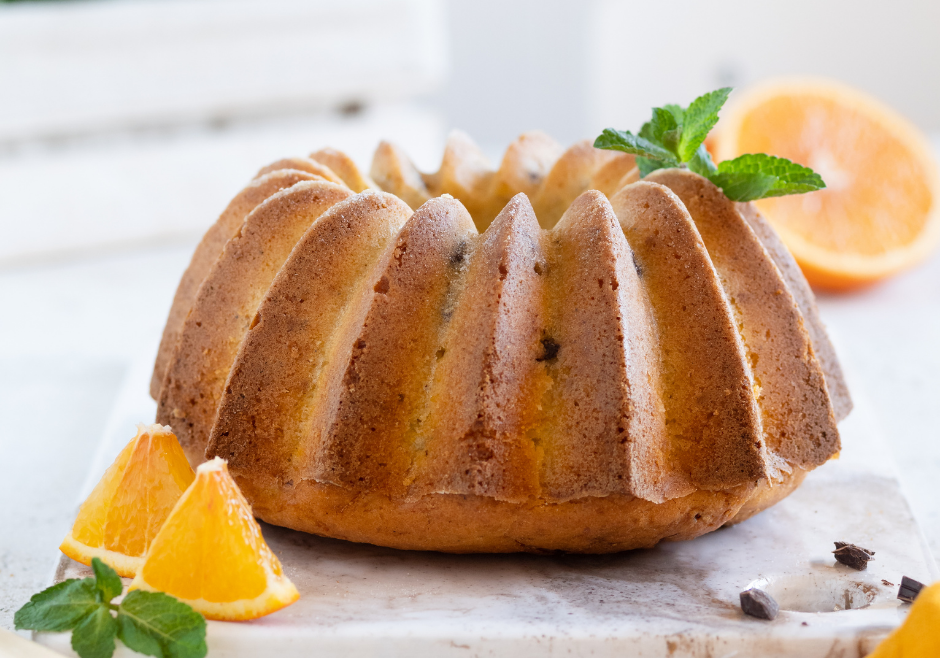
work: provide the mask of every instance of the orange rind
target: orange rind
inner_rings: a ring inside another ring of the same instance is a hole
[[[136,435],[121,452],[83,504],[71,530],[60,546],[61,551],[76,561],[89,566],[93,557],[99,557],[122,576],[133,577],[143,562],[143,556],[176,503],[195,477],[175,436],[169,428],[158,424],[148,426],[140,424]]]
[[[283,572],[280,562],[266,544],[249,505],[228,472],[226,462],[219,457],[198,466],[195,482],[181,497],[152,543],[146,558],[131,586],[142,590],[163,592],[182,600],[209,619],[235,621],[250,620],[269,614],[295,602],[299,597],[297,590]]]
[[[793,254],[810,283],[822,289],[841,290],[863,287],[912,267],[928,256],[940,242],[940,175],[930,146],[923,134],[891,108],[857,90],[835,82],[813,79],[777,79],[734,95],[709,143],[718,160],[727,160],[745,153],[764,153],[784,157],[812,168],[822,176],[828,188],[811,194],[766,199],[755,202]]]

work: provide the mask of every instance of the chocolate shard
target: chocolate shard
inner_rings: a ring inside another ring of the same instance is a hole
[[[834,542],[836,549],[833,553],[838,562],[857,570],[866,570],[868,561],[873,560],[876,552],[845,542]]]
[[[898,593],[897,598],[903,602],[912,603],[918,595],[925,585],[917,581],[906,576],[903,576]]]
[[[768,594],[762,590],[755,588],[751,588],[740,593],[740,604],[743,612],[747,615],[762,619],[773,620],[777,615],[779,611],[779,607],[776,601]]]
[[[893,587],[894,585],[894,583],[892,583],[889,581],[885,579],[882,579],[882,584],[888,587]]]
[[[539,362],[548,361],[553,361],[557,356],[561,346],[551,338],[546,338],[541,340],[543,348],[543,355],[535,360]]]

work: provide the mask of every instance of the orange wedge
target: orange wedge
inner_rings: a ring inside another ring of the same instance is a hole
[[[181,497],[152,544],[144,562],[131,586],[142,590],[161,591],[184,601],[210,620],[250,620],[269,614],[294,602],[300,597],[296,588],[284,575],[279,561],[266,544],[249,505],[228,472],[226,462],[218,458],[198,466],[195,482]]]
[[[785,78],[734,95],[709,143],[719,161],[747,153],[764,153],[781,156],[812,168],[826,181],[827,189],[809,194],[760,200],[757,204],[794,255],[811,284],[827,289],[844,290],[868,285],[910,267],[928,256],[940,239],[940,177],[931,149],[924,136],[896,112],[858,91],[835,82]]]
[[[868,654],[868,658],[915,658],[940,656],[940,596],[940,581],[920,591],[901,626],[889,635],[872,653]]]
[[[121,452],[83,504],[70,532],[59,547],[62,552],[85,565],[90,565],[93,557],[99,557],[124,577],[133,577],[142,563],[145,553],[174,506],[195,477],[177,440],[169,428],[157,424],[148,426],[140,424],[136,435]]]

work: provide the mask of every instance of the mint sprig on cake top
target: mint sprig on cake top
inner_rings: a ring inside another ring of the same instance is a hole
[[[715,164],[704,144],[705,139],[718,120],[718,114],[732,90],[729,86],[697,97],[687,108],[672,104],[653,108],[652,119],[644,124],[636,135],[607,127],[593,144],[596,148],[621,151],[635,155],[641,178],[661,168],[686,168],[706,178],[720,188],[730,200],[744,202],[771,197],[811,192],[827,187],[821,177],[811,169],[783,158],[765,154],[747,154]]]

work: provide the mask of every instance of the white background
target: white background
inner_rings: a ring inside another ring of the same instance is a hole
[[[697,94],[723,84],[743,84],[777,74],[825,74],[859,86],[898,109],[930,134],[940,134],[940,38],[940,4],[933,2],[670,2],[565,2],[561,0],[360,0],[343,4],[321,1],[115,0],[98,2],[0,4],[0,419],[0,626],[11,627],[13,611],[45,584],[115,395],[130,363],[143,352],[154,350],[175,286],[198,237],[255,171],[269,161],[330,145],[347,150],[367,168],[372,148],[384,136],[402,145],[424,169],[435,169],[447,129],[466,129],[494,160],[508,141],[524,130],[542,128],[564,143],[595,135],[604,125],[635,129],[653,104],[690,101]],[[872,407],[902,472],[902,481],[935,555],[940,555],[940,428],[936,417],[940,398],[940,260],[936,256],[920,268],[869,291],[819,300],[845,364],[865,387],[855,397]]]

